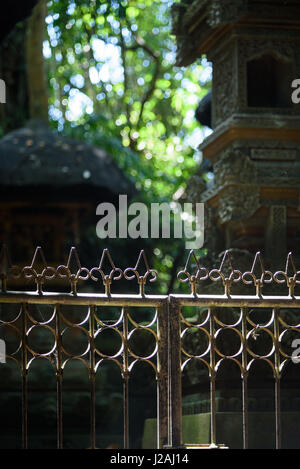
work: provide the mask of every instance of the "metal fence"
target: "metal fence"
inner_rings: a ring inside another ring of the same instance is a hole
[[[80,360],[88,370],[90,394],[90,448],[97,448],[95,376],[104,362],[111,361],[119,367],[123,382],[123,448],[130,448],[129,403],[129,389],[132,371],[139,362],[147,363],[153,370],[156,379],[157,395],[157,430],[156,447],[182,447],[185,443],[182,430],[182,376],[191,362],[200,363],[206,369],[209,385],[210,440],[206,446],[215,447],[227,441],[218,441],[216,394],[216,382],[220,368],[226,360],[238,367],[241,382],[242,448],[248,448],[249,414],[248,380],[255,362],[261,361],[271,370],[274,390],[275,447],[280,449],[282,439],[281,382],[282,374],[289,363],[297,363],[297,357],[292,345],[300,331],[300,297],[295,294],[300,277],[290,253],[287,258],[284,270],[273,272],[265,270],[260,253],[256,254],[251,268],[246,273],[233,268],[229,251],[225,253],[219,268],[210,270],[202,266],[192,250],[189,254],[185,268],[178,273],[178,280],[189,285],[190,292],[186,294],[154,295],[145,293],[146,282],[156,281],[157,273],[149,267],[144,251],[140,253],[136,265],[123,271],[115,265],[108,251],[104,250],[98,267],[88,269],[81,266],[75,247],[71,249],[67,263],[56,267],[48,267],[41,248],[37,248],[30,266],[20,267],[12,265],[8,251],[4,245],[0,257],[0,271],[1,285],[0,302],[3,312],[8,304],[19,305],[15,317],[1,319],[1,326],[11,330],[19,337],[17,347],[6,355],[6,362],[12,361],[17,364],[22,378],[21,394],[22,412],[22,448],[28,448],[28,377],[33,363],[38,359],[48,360],[55,369],[56,382],[57,448],[63,448],[63,416],[62,405],[64,370],[69,360]],[[64,344],[64,335],[69,328],[79,332],[86,338],[86,348],[81,354],[71,353]],[[153,339],[154,345],[150,353],[136,353],[130,341],[137,331],[147,332]],[[98,345],[102,333],[109,330],[120,338],[120,348],[112,354],[103,353]],[[42,352],[31,345],[30,337],[35,329],[47,331],[52,337],[52,345],[49,350]],[[135,294],[111,294],[111,285],[122,277],[129,281],[135,279],[139,287],[139,292]],[[130,312],[134,307],[155,309],[154,315],[149,323],[139,322]],[[80,321],[68,318],[64,311],[65,306],[85,306],[88,314]],[[103,281],[104,293],[79,292],[78,283],[88,281],[96,282]],[[105,321],[98,312],[98,307],[112,306],[120,308],[120,315],[111,321]],[[31,310],[32,305],[47,305],[53,310],[47,319],[35,317]],[[70,292],[47,291],[46,286],[57,280],[65,280],[69,286]],[[31,291],[17,291],[9,289],[10,282],[21,282],[30,280],[35,288]],[[209,283],[220,283],[223,289],[222,293],[198,293],[200,286]],[[221,340],[226,333],[231,333],[237,350],[228,350],[228,341]],[[277,287],[285,288],[287,292],[279,296],[273,293]],[[242,294],[245,287],[255,289],[252,293]],[[190,320],[191,311],[198,311],[197,316]],[[233,294],[232,289],[240,287],[241,293]],[[104,272],[105,261],[110,266],[108,272]],[[289,323],[289,311],[293,311],[293,319]],[[271,288],[269,294],[263,294],[266,287]],[[225,311],[230,312],[232,319],[228,320]],[[140,267],[143,262],[144,272],[140,274]],[[199,441],[193,441],[196,446],[202,447]],[[257,336],[261,345],[256,348]],[[75,270],[70,266],[75,260]],[[189,314],[185,314],[185,308],[189,308]],[[262,311],[268,312],[264,317]]]

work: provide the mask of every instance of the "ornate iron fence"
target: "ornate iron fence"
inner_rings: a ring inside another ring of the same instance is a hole
[[[256,361],[262,362],[271,370],[274,387],[275,446],[280,449],[282,440],[281,380],[288,363],[298,363],[292,344],[300,330],[300,321],[299,317],[300,297],[295,294],[300,277],[290,253],[287,258],[284,270],[273,272],[265,270],[261,254],[257,253],[249,271],[242,272],[233,267],[229,251],[225,253],[219,268],[210,270],[202,266],[192,250],[189,254],[185,268],[178,273],[178,280],[189,285],[190,293],[184,294],[156,295],[145,293],[146,282],[156,281],[157,273],[149,267],[144,251],[140,253],[136,265],[123,271],[115,265],[108,251],[104,250],[98,267],[88,269],[81,266],[75,247],[71,249],[67,263],[58,267],[48,266],[41,248],[37,247],[30,266],[20,267],[12,265],[7,248],[3,246],[0,257],[0,275],[1,283],[0,304],[4,313],[7,305],[18,305],[14,317],[1,317],[1,326],[12,331],[18,338],[16,349],[7,352],[6,362],[13,361],[18,367],[22,380],[21,392],[22,448],[28,448],[28,377],[33,363],[38,359],[48,360],[53,367],[56,379],[57,448],[63,448],[63,415],[62,406],[64,369],[71,360],[79,360],[88,370],[90,394],[90,448],[97,448],[95,376],[104,362],[111,361],[119,368],[123,382],[123,447],[129,449],[129,388],[132,371],[139,362],[147,363],[153,370],[156,379],[157,397],[157,435],[155,447],[180,447],[187,443],[182,435],[182,396],[183,374],[192,361],[201,364],[206,371],[209,383],[210,440],[207,445],[213,448],[227,441],[218,441],[216,394],[216,382],[219,371],[225,361],[234,364],[239,371],[241,384],[242,446],[248,448],[249,416],[248,380]],[[85,337],[86,347],[80,354],[69,350],[64,342],[66,331],[71,329]],[[113,282],[120,280],[122,276],[129,281],[135,278],[140,292],[136,294],[113,294],[110,289]],[[152,351],[145,353],[137,353],[132,346],[132,338],[138,331],[143,331],[153,338]],[[120,340],[120,348],[112,353],[104,353],[99,346],[99,338],[104,331],[114,332]],[[53,343],[47,351],[31,344],[31,336],[36,329],[49,333]],[[79,292],[78,284],[82,281],[103,282],[104,293]],[[131,314],[131,308],[154,308],[154,315],[149,322],[140,322]],[[63,310],[67,307],[86,307],[86,315],[80,320],[68,317]],[[71,292],[46,291],[46,286],[55,280],[65,280]],[[35,286],[35,291],[17,291],[10,289],[9,283],[31,281]],[[114,319],[107,321],[101,317],[101,307],[117,307],[121,311]],[[220,294],[201,292],[201,283],[220,283],[223,290]],[[37,318],[31,308],[37,305],[48,305],[51,311],[47,318]],[[278,296],[273,291],[279,286],[287,288],[285,294]],[[245,287],[252,287],[255,291],[246,295],[242,292]],[[232,288],[240,287],[242,293],[232,294]],[[232,339],[222,339],[227,333],[231,334]],[[263,293],[266,286],[271,289],[267,295]],[[105,262],[109,267],[108,272],[103,271]],[[235,342],[236,350],[232,351],[230,347]],[[139,272],[144,263],[144,273]]]

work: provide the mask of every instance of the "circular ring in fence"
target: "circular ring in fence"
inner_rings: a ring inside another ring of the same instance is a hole
[[[64,312],[60,311],[59,313],[61,318],[68,327],[80,327],[85,325],[88,321],[90,317],[90,312],[88,309],[82,320],[77,321],[73,322],[65,316],[67,315],[65,314],[72,314],[73,316],[73,311],[71,310],[69,311]],[[78,314],[80,313],[78,312],[77,312]]]
[[[202,327],[208,324],[209,320],[211,316],[211,313],[209,309],[206,309],[204,312],[206,311],[206,316],[203,320],[198,323],[199,322],[190,322],[191,320],[186,319],[181,311],[180,316],[182,322],[189,327]],[[199,313],[198,316],[199,318]]]
[[[56,334],[53,328],[48,325],[35,324],[29,328],[26,334],[27,338],[27,342],[26,347],[31,354],[35,356],[43,356],[45,357],[51,355],[56,349],[57,343],[57,339]],[[50,345],[50,338],[53,343]]]
[[[182,362],[181,369],[182,372],[186,370],[187,366],[187,365],[199,362],[204,364],[206,367],[209,375],[212,372],[211,367],[209,361],[202,357],[198,357],[194,356],[196,357],[190,357],[184,360],[183,358]]]
[[[232,359],[240,356],[244,348],[244,341],[242,335],[240,331],[234,327],[226,326],[227,327],[222,327],[217,330],[215,334],[215,348],[214,346],[216,352],[220,357],[225,358]],[[226,340],[226,335],[229,335],[229,339]],[[234,351],[230,348],[238,349]],[[235,338],[232,340],[233,336]]]
[[[267,328],[273,325],[274,323],[275,315],[274,310],[270,310],[262,308],[254,308],[256,309],[251,309],[247,314],[246,318],[248,323],[254,328],[261,327]],[[267,314],[271,316],[270,317],[262,323],[262,316],[263,314]],[[259,322],[254,320],[256,319],[254,318],[250,318],[251,314],[259,316]]]
[[[14,356],[15,355],[21,350],[22,346],[22,336],[21,332],[13,322],[12,322],[1,324],[2,336],[5,341],[6,349],[6,355]]]
[[[268,357],[255,357],[250,360],[247,366],[247,371],[249,372],[253,371],[251,370],[253,366],[253,365],[257,363],[258,361],[262,361],[263,363],[267,363],[268,367],[269,365],[272,371],[274,377],[276,373],[276,372],[274,364]],[[250,373],[249,376],[250,377],[251,377]]]
[[[77,360],[84,364],[89,372],[91,371],[91,369],[89,361],[81,356],[72,356],[70,357],[65,359],[63,362],[61,367],[63,371],[66,368],[67,364],[72,362],[74,359],[74,361]]]
[[[226,319],[231,315],[233,320],[234,320],[234,316],[236,311],[232,308],[223,308],[219,310],[214,309],[214,320],[217,324],[223,328],[230,327],[234,328],[241,324],[243,316],[243,313],[241,308],[239,308],[239,311],[238,316],[235,320],[235,322],[231,323],[225,322],[224,319]],[[226,317],[225,318],[221,320],[219,319],[220,315],[228,316]],[[229,320],[230,322],[230,317]]]
[[[108,362],[114,362],[119,368],[122,375],[123,373],[123,363],[118,360],[117,358],[111,357],[103,357],[105,358],[101,358],[96,362],[95,367],[95,371],[96,373],[99,368],[101,374],[101,366]]]
[[[47,306],[49,305],[30,305],[30,310],[29,307],[26,310],[26,315],[29,320],[35,325],[45,325],[49,324],[54,320],[56,313],[56,309],[52,307],[51,310],[50,317],[47,319],[44,317],[45,311],[42,312],[39,308],[41,306]],[[31,308],[34,306],[36,306],[36,311],[32,311]],[[36,319],[33,315],[39,316],[40,320]]]
[[[280,309],[278,316],[278,319],[279,323],[287,329],[292,328],[296,328],[300,329],[299,314],[299,309],[291,308],[288,308],[284,309]],[[285,319],[281,316],[285,316],[286,318]]]
[[[90,349],[90,340],[89,333],[84,327],[76,325],[76,326],[69,327],[64,328],[61,334],[61,339],[62,343],[61,348],[64,353],[69,357],[74,358],[84,357],[88,353]]]
[[[183,330],[181,334],[181,349],[183,354],[190,358],[201,358],[206,356],[209,352],[211,348],[211,337],[209,333],[205,328],[197,326],[198,327],[188,327]]]
[[[55,373],[57,370],[57,368],[55,360],[49,355],[34,355],[28,362],[26,366],[26,370],[29,371],[31,367],[32,364],[37,362],[37,360],[46,360],[53,366]]]
[[[134,367],[138,364],[142,363],[146,363],[150,365],[153,369],[156,377],[158,376],[157,368],[155,364],[147,357],[140,357],[138,358],[137,358],[132,362],[128,368],[128,372],[131,373]]]
[[[281,332],[279,339],[279,350],[281,355],[286,358],[292,360],[295,364],[300,362],[300,330],[296,327],[291,327]]]
[[[274,341],[274,334],[268,329],[264,327],[257,326],[252,329],[247,333],[246,340],[246,348],[249,354],[254,358],[267,358],[271,357],[274,353],[275,349]],[[266,348],[270,348],[270,351],[265,350]],[[267,342],[266,337],[268,340]],[[254,350],[251,349],[254,348]]]
[[[147,329],[153,327],[157,321],[157,311],[155,311],[154,316],[150,322],[147,322],[147,324],[141,324],[137,322],[133,319],[131,314],[128,311],[127,315],[129,323],[130,323],[137,329]]]
[[[158,349],[158,338],[156,333],[152,329],[145,327],[139,327],[134,329],[129,333],[128,338],[128,351],[133,358],[140,359],[150,359],[154,357],[157,353]]]
[[[106,326],[97,330],[95,333],[95,337],[94,342],[95,346],[95,350],[98,355],[103,358],[116,358],[120,356],[123,352],[124,348],[124,338],[121,332],[115,327],[110,326]]]
[[[117,318],[105,319],[100,319],[102,318],[98,315],[103,312],[104,314],[104,309],[100,309],[100,312],[96,311],[94,315],[94,318],[98,327],[102,328],[107,327],[117,327],[122,325],[124,317],[124,310],[118,311],[119,316]],[[107,312],[106,315],[107,317]]]
[[[237,365],[241,374],[242,375],[245,370],[243,368],[242,363],[235,357],[231,356],[227,356],[219,359],[216,363],[215,368],[216,375],[218,378],[218,372],[220,372],[221,366],[222,365],[228,363],[233,363]]]
[[[0,321],[0,325],[11,324],[15,323],[21,318],[23,309],[19,304],[12,304],[6,303],[8,304],[0,304],[0,315],[1,319]]]

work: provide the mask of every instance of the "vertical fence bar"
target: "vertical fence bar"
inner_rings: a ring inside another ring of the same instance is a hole
[[[279,310],[276,308],[273,309],[274,321],[274,335],[275,357],[275,411],[276,433],[276,449],[281,449],[281,418],[280,397],[280,379],[281,375],[280,370],[280,361],[279,338],[279,319],[278,321]]]
[[[171,447],[172,445],[171,429],[172,417],[172,405],[171,386],[171,380],[172,372],[171,367],[170,346],[171,339],[170,324],[170,305],[168,300],[168,346],[167,350],[168,356],[168,446]]]
[[[169,345],[170,369],[171,378],[170,381],[170,397],[171,395],[170,404],[171,426],[170,436],[171,440],[170,443],[173,448],[182,446],[182,395],[181,372],[181,335],[180,306],[179,302],[173,297],[170,297],[169,309],[170,341]]]
[[[242,406],[243,430],[243,449],[248,449],[248,378],[247,363],[248,359],[247,354],[247,308],[241,308],[242,316],[242,338],[243,342],[242,357]]]
[[[26,304],[22,304],[22,448],[27,450],[28,446],[28,400],[27,377],[27,346],[26,348],[27,342],[27,315]]]
[[[56,305],[56,341],[57,339],[56,352],[57,361],[56,365],[57,385],[57,445],[58,449],[63,449],[63,425],[62,420],[63,422],[62,409],[62,380],[63,376],[62,365],[62,347],[61,326],[60,309],[60,305]]]
[[[90,306],[89,311],[89,319],[90,351],[90,368],[89,372],[90,386],[90,431],[91,445],[91,449],[96,449],[96,429],[95,406],[95,347],[94,343],[95,333],[95,306]]]
[[[168,409],[169,404],[168,381],[169,368],[168,357],[168,303],[165,301],[162,305],[158,307],[157,312],[158,347],[157,358],[158,381],[157,384],[157,420],[158,424],[157,429],[157,447],[162,449],[165,445],[169,445],[168,414],[169,416]]]
[[[216,374],[215,367],[215,329],[214,316],[212,308],[209,308],[210,322],[210,335],[211,339],[210,358],[210,394],[211,416],[211,444],[216,446],[216,412],[215,389]]]
[[[123,337],[124,342],[123,361],[123,387],[124,391],[123,400],[123,410],[124,416],[123,414],[124,427],[123,432],[124,430],[124,449],[129,449],[129,373],[128,364],[129,366],[128,355],[128,308],[124,306],[123,311]]]
[[[281,449],[281,420],[280,399],[280,378],[276,376],[275,383],[275,409],[276,429],[276,449]]]

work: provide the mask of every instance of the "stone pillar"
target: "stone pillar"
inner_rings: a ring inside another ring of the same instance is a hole
[[[187,66],[205,53],[213,68],[211,111],[211,125],[213,132],[200,146],[204,158],[210,160],[214,177],[212,182],[199,192],[195,202],[204,202],[217,229],[219,240],[213,240],[208,231],[211,227],[206,225],[206,246],[211,254],[216,247],[219,252],[228,249],[247,250],[251,253],[261,250],[271,264],[285,261],[287,253],[292,249],[294,257],[300,257],[299,234],[300,218],[299,205],[300,183],[300,105],[292,102],[292,83],[295,78],[300,78],[300,4],[273,0],[267,2],[250,0],[215,1],[183,2],[173,6],[173,28],[178,47],[177,64]]]

